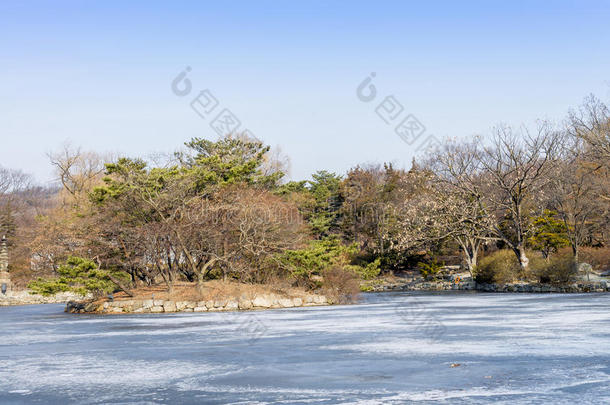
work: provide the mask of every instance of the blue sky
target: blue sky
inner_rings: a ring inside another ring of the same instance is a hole
[[[374,111],[383,98],[391,95],[404,106],[404,115],[413,114],[426,128],[426,135],[461,137],[486,133],[497,123],[532,125],[537,118],[559,120],[591,92],[608,102],[610,96],[610,1],[451,2],[361,1],[237,1],[225,2],[3,1],[0,8],[0,165],[32,172],[41,182],[52,179],[52,169],[45,155],[67,140],[86,149],[121,152],[132,157],[173,150],[192,137],[217,138],[210,126],[211,116],[204,120],[191,109],[190,102],[201,90],[208,89],[220,103],[217,111],[227,107],[257,137],[283,150],[291,159],[291,178],[301,180],[319,168],[343,172],[356,164],[389,161],[407,168],[419,144],[407,145]],[[356,87],[372,72],[377,73],[373,82],[379,96],[367,104],[356,98]],[[193,93],[181,98],[171,92],[171,82],[187,65]]]

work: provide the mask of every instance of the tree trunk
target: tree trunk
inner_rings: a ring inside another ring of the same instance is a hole
[[[520,267],[522,273],[524,273],[527,271],[529,264],[529,258],[527,258],[525,251],[524,245],[520,245],[513,249],[518,259]]]
[[[474,278],[474,270],[477,264],[477,254],[471,249],[463,247],[467,268],[472,278],[473,276]]]
[[[541,250],[543,257],[547,263],[550,261],[550,248],[546,247]]]
[[[204,284],[203,286],[204,279],[208,269],[217,261],[219,260],[218,258],[214,258],[205,263],[201,270],[196,272],[197,278],[197,289],[200,295],[203,297],[204,291]]]
[[[572,243],[573,259],[573,270],[574,274],[578,274],[579,270],[579,253],[578,244],[574,243]],[[585,266],[586,270],[587,281],[590,281],[589,266]]]
[[[472,277],[474,277],[474,271],[477,265],[477,254],[476,252],[469,258],[468,265],[468,269],[471,276]]]
[[[226,256],[228,252],[229,247],[228,246],[228,239],[225,237],[223,241],[223,256]],[[229,269],[225,268],[227,266],[222,266],[223,276],[223,282],[226,282],[227,280],[227,273]]]
[[[573,258],[575,263],[578,263],[579,259],[579,251],[578,246],[576,243],[572,243]]]
[[[112,275],[108,274],[109,279],[116,285],[118,286],[120,290],[127,294],[128,296],[133,297],[133,295],[126,286],[124,286],[122,282],[119,280],[113,277]]]
[[[107,272],[108,277],[121,291],[125,292],[128,296],[133,297],[133,295],[125,285],[119,280],[113,277],[110,273],[111,272]],[[96,261],[98,271],[99,270],[101,270],[102,263],[97,255],[94,260]]]
[[[470,276],[474,278],[474,271],[477,265],[478,251],[480,246],[480,242],[471,240],[464,240],[458,237],[458,240],[463,251],[466,263]]]
[[[204,276],[202,272],[198,272],[197,275],[197,290],[201,297],[203,297],[204,293],[204,286],[203,284]]]

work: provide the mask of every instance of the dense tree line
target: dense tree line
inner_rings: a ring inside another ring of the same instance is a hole
[[[414,163],[409,170],[397,169],[392,164],[355,166],[344,175],[319,170],[310,180],[285,182],[284,158],[257,140],[231,134],[216,141],[193,139],[180,151],[153,161],[107,156],[68,147],[49,155],[62,188],[50,190],[35,186],[29,176],[17,171],[0,169],[0,226],[11,242],[11,272],[22,287],[31,279],[78,273],[103,277],[108,282],[95,284],[127,291],[141,285],[164,284],[170,292],[178,279],[201,283],[212,278],[266,284],[278,280],[312,288],[324,288],[325,279],[338,281],[373,278],[381,271],[397,271],[418,267],[432,269],[440,262],[460,264],[475,276],[499,281],[498,274],[486,274],[494,250],[511,251],[503,260],[511,261],[512,278],[536,277],[556,280],[549,269],[558,270],[553,258],[570,254],[560,276],[566,280],[577,273],[579,261],[586,260],[608,264],[610,117],[608,107],[592,96],[559,126],[541,122],[535,130],[499,126],[489,136],[463,140],[449,140]]]

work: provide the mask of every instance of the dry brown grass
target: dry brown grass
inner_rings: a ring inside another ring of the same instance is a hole
[[[610,269],[610,247],[595,248],[589,247],[581,247],[580,250],[580,255],[581,261],[584,261],[592,265],[594,269],[599,270],[606,270]]]
[[[304,289],[292,287],[279,283],[265,284],[250,284],[227,281],[214,280],[205,282],[204,281],[203,294],[199,292],[196,283],[181,282],[175,283],[174,287],[170,295],[165,286],[141,287],[130,291],[134,296],[130,297],[123,292],[115,293],[114,299],[152,299],[161,300],[184,301],[196,301],[219,300],[242,297],[253,298],[259,295],[263,295],[273,293],[279,295],[290,297],[303,297],[308,294]]]
[[[342,304],[356,302],[360,292],[360,283],[354,272],[337,266],[324,270],[323,277],[322,293],[333,302]]]
[[[474,273],[476,281],[480,283],[492,283],[503,284],[515,281],[518,277],[520,270],[519,264],[515,254],[509,250],[498,250],[480,259]]]

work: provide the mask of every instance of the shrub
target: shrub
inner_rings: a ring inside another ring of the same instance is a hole
[[[90,293],[95,296],[99,296],[117,291],[116,279],[120,282],[126,282],[130,279],[128,274],[122,271],[104,270],[100,269],[93,261],[78,257],[69,257],[66,263],[58,268],[57,272],[59,276],[58,278],[44,279],[40,278],[28,284],[28,286],[34,293],[38,293],[45,296],[53,295],[57,293],[69,291],[83,295]]]
[[[492,283],[503,284],[511,282],[518,277],[520,270],[519,264],[515,254],[513,251],[504,249],[505,250],[499,250],[481,259],[475,269],[474,273],[476,281],[480,283]]]
[[[380,267],[381,259],[377,258],[372,262],[367,264],[359,265],[348,265],[344,268],[351,270],[363,280],[369,280],[373,279],[379,275],[380,271]]]
[[[547,283],[551,281],[546,277],[545,270],[549,265],[551,259],[543,257],[544,253],[531,251],[533,252],[527,252],[526,254],[529,259],[529,264],[527,272],[523,275],[525,279],[532,282],[536,282]]]
[[[335,303],[350,303],[357,300],[360,290],[360,284],[356,275],[353,271],[337,266],[333,266],[323,271],[322,293],[331,301]]]
[[[577,275],[577,271],[574,265],[574,261],[572,255],[562,255],[560,256],[556,256],[551,259],[549,265],[546,270],[546,274],[548,279],[553,283],[567,283],[573,281]]]
[[[311,241],[308,246],[302,249],[284,251],[276,257],[281,268],[288,272],[291,277],[295,279],[298,284],[305,284],[311,286],[314,276],[320,276],[323,270],[337,263],[346,252],[339,240],[334,238],[327,238],[329,239]]]
[[[371,285],[366,284],[362,284],[361,286],[360,284],[360,291],[363,292],[373,292],[374,290],[373,286]]]
[[[418,267],[420,268],[420,272],[425,279],[435,278],[444,266],[444,262],[438,262],[435,257],[427,262],[419,262]]]
[[[339,239],[330,237],[325,239],[312,241],[305,249],[292,250],[288,250],[276,256],[277,261],[280,267],[286,271],[294,279],[297,284],[305,285],[311,288],[319,287],[318,279],[328,268],[337,267],[350,271],[359,278],[367,280],[375,277],[379,274],[380,258],[371,263],[353,264],[359,251],[356,244],[347,245],[343,245]]]
[[[527,274],[521,274],[521,270],[517,259],[514,253],[510,250],[500,250],[481,259],[475,271],[475,277],[477,282],[482,283],[493,283],[502,284],[512,282],[520,275],[524,276],[527,280],[535,282],[560,284],[567,283],[573,280],[576,274],[573,263],[572,255],[567,251],[554,255],[547,259],[544,258],[534,252],[527,252],[528,259],[530,259]]]
[[[543,260],[530,263],[530,272],[536,280],[542,283],[564,284],[573,281],[577,273],[571,253],[566,252],[552,256],[548,261]]]

